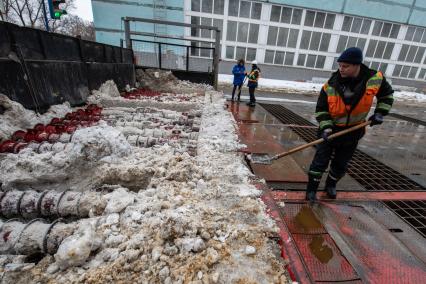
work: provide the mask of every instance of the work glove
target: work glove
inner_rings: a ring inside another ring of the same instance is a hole
[[[327,128],[323,130],[321,134],[321,137],[327,142],[329,142],[329,137],[332,133],[334,131],[330,128]]]
[[[380,113],[376,113],[371,116],[370,117],[368,120],[371,121],[370,126],[371,128],[371,126],[378,125],[382,124],[384,119],[382,114]]]

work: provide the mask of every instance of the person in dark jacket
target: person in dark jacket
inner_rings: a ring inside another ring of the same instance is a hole
[[[315,117],[319,123],[318,136],[324,138],[325,142],[318,145],[315,155],[309,169],[309,180],[306,191],[306,199],[310,201],[316,201],[316,194],[322,175],[326,171],[331,160],[330,169],[326,180],[325,191],[330,198],[336,199],[336,184],[345,174],[349,163],[357,147],[359,140],[365,135],[365,127],[329,141],[328,138],[331,134],[364,122],[367,117],[375,97],[377,102],[374,112],[369,118],[371,122],[370,126],[382,124],[384,116],[388,114],[393,104],[393,89],[380,71],[370,69],[362,63],[363,57],[362,52],[359,48],[351,47],[344,51],[337,60],[339,68],[324,85],[320,93],[316,107]]]
[[[247,74],[248,79],[248,83],[247,85],[249,89],[250,99],[250,101],[246,104],[252,107],[254,107],[256,102],[255,95],[255,89],[256,89],[258,85],[258,81],[260,77],[260,68],[258,68],[256,59],[252,63],[252,69],[248,75]]]
[[[238,88],[238,102],[240,99],[241,89],[246,75],[245,68],[245,63],[244,59],[239,59],[237,65],[234,66],[232,72],[234,76],[233,85],[232,96],[231,100],[234,101],[234,97],[236,89]]]

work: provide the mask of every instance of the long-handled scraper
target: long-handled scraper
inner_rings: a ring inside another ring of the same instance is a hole
[[[285,156],[298,152],[307,148],[321,143],[325,141],[323,138],[321,138],[311,142],[294,148],[288,151],[277,154],[273,156],[272,157],[267,154],[251,154],[251,155],[250,159],[252,163],[257,164],[266,164],[266,165],[270,164],[275,160],[279,159]],[[344,130],[337,132],[333,134],[328,137],[328,140],[331,140],[335,138],[364,127],[370,124],[371,122],[372,121],[367,121],[365,122],[360,124]]]

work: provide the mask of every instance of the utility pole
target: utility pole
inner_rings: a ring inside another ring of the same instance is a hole
[[[43,10],[45,25],[46,31],[48,32],[50,31],[49,28],[48,20],[47,15],[45,3],[45,0],[42,0]]]

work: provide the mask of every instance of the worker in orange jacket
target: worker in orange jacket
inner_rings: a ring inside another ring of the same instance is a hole
[[[330,168],[326,182],[325,190],[330,198],[336,199],[336,184],[345,174],[349,163],[357,147],[359,140],[365,135],[365,127],[329,141],[328,138],[332,133],[340,131],[361,123],[365,122],[375,97],[377,102],[374,112],[369,118],[371,122],[370,126],[381,124],[384,116],[388,114],[393,104],[393,89],[380,71],[373,70],[362,64],[363,56],[362,51],[358,48],[352,47],[345,50],[337,60],[339,68],[323,86],[317,103],[315,116],[319,124],[318,136],[324,138],[325,142],[318,145],[314,158],[309,169],[309,180],[306,191],[306,199],[310,201],[316,201],[316,193],[322,176],[330,164]]]

